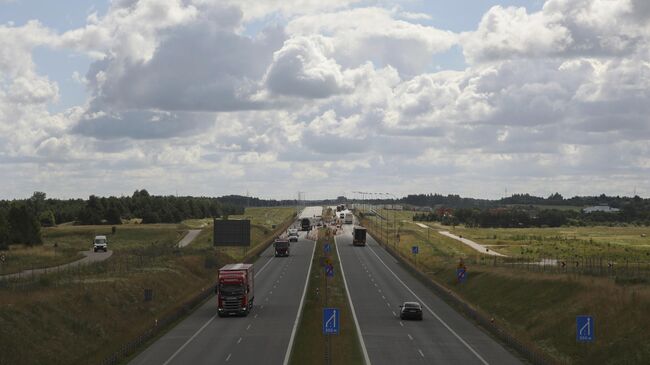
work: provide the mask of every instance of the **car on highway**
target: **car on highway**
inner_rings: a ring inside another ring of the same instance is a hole
[[[423,320],[423,314],[421,305],[417,302],[404,302],[400,307],[400,319],[412,319]]]
[[[108,245],[106,236],[102,235],[98,235],[97,237],[96,235],[93,241],[93,251],[96,252],[100,251],[107,252],[107,245]]]

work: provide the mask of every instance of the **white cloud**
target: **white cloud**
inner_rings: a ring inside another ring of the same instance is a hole
[[[506,183],[511,191],[547,194],[549,187],[569,194],[626,193],[626,184],[648,184],[650,124],[650,48],[648,44],[650,9],[643,0],[589,1],[548,0],[541,11],[529,12],[522,8],[492,7],[474,30],[461,35],[416,23],[427,15],[350,3],[305,1],[231,2],[208,0],[144,1],[122,0],[113,2],[106,15],[91,14],[85,27],[58,35],[34,20],[20,27],[0,26],[0,40],[10,46],[0,49],[0,173],[14,181],[1,192],[10,198],[43,189],[52,195],[122,194],[143,187],[162,193],[217,194],[250,192],[284,198],[299,190],[318,189],[324,197],[366,186],[370,190],[397,192],[434,191],[496,197]],[[66,91],[48,76],[39,74],[30,54],[41,45],[85,52],[95,59],[85,76],[78,74],[74,78],[88,87],[88,103],[61,113],[49,113],[48,106]],[[469,67],[459,71],[435,70],[433,58],[460,44]],[[86,186],[82,192],[69,186]],[[249,27],[261,30],[252,36]]]

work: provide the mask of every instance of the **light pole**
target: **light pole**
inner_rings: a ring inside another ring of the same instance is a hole
[[[394,234],[394,247],[396,247],[397,243],[398,232],[396,224],[396,211],[395,204],[392,204],[393,212],[393,227],[395,231]],[[394,194],[390,193],[383,193],[384,195],[391,196],[394,198],[394,202],[396,202],[398,200],[397,198]]]

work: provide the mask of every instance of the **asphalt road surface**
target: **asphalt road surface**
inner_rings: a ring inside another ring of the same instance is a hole
[[[216,300],[214,296],[187,318],[159,339],[130,362],[131,365],[212,364],[283,364],[295,326],[315,246],[315,242],[304,239],[305,233],[301,232],[299,241],[290,245],[291,256],[274,258],[272,247],[264,251],[255,263],[255,291],[254,308],[247,317],[217,317]]]
[[[518,358],[438,298],[425,286],[399,265],[393,257],[386,251],[368,234],[366,247],[352,247],[352,225],[344,225],[344,233],[336,237],[336,244],[363,340],[371,363],[376,364],[522,364]],[[405,301],[416,301],[423,304],[424,321],[402,321],[399,317],[399,306]]]

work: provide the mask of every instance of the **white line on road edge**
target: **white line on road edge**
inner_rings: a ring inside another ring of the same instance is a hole
[[[199,334],[216,318],[216,314],[215,314],[200,328],[178,349],[170,356],[168,360],[163,363],[163,365],[168,365],[185,347]]]
[[[293,347],[298,325],[301,317],[305,298],[310,276],[316,246],[316,242],[314,242],[314,246],[313,248],[309,266],[307,273],[302,296],[299,307],[293,327],[288,347],[283,361],[283,365],[288,365],[290,355]]]
[[[363,337],[361,333],[360,326],[356,314],[354,306],[352,302],[351,295],[349,291],[343,267],[341,256],[339,252],[338,247],[336,236],[334,238],[335,246],[339,260],[341,270],[341,274],[343,279],[346,292],[351,309],[356,328],[359,341],[362,347],[363,357],[364,355],[365,364],[371,365],[369,357]]]
[[[186,346],[197,336],[216,318],[216,313],[185,342],[185,343],[170,356],[167,361],[164,362],[163,365],[168,365]],[[253,276],[257,277],[266,267],[273,259],[273,255],[270,260]]]
[[[368,247],[371,251],[378,259],[392,274],[412,295],[419,300],[426,309],[446,328],[469,350],[485,365],[489,365],[489,363],[479,354],[464,340],[460,336],[440,317],[421,299],[395,274],[375,252],[368,244]]]

